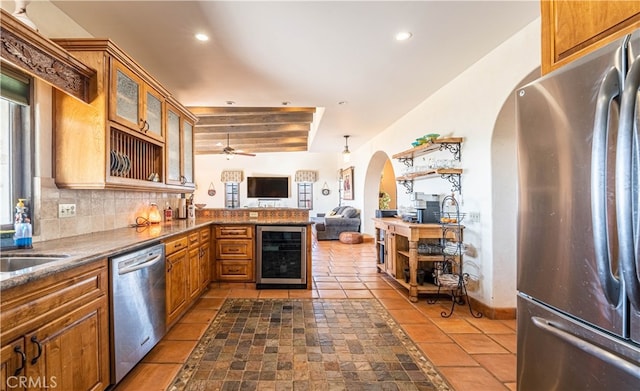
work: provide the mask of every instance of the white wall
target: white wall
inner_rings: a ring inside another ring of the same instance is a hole
[[[257,199],[247,198],[247,176],[290,176],[291,192],[291,198],[279,200],[278,206],[287,207],[297,207],[296,183],[294,181],[296,170],[310,170],[317,171],[318,180],[313,186],[313,208],[310,212],[310,217],[318,213],[326,213],[338,205],[338,167],[336,158],[337,154],[298,152],[288,153],[265,153],[252,157],[235,155],[232,160],[227,160],[224,155],[195,155],[195,173],[196,189],[194,193],[194,199],[196,203],[206,203],[208,208],[224,208],[224,185],[220,180],[222,170],[240,170],[244,172],[244,180],[240,185],[240,207],[257,207]],[[214,197],[209,196],[207,192],[212,181],[217,193]],[[330,195],[324,196],[321,192],[325,182],[330,190]]]
[[[493,227],[492,216],[496,213],[517,214],[515,199],[509,204],[501,205],[501,210],[493,211],[492,196],[493,181],[508,181],[510,185],[517,181],[517,177],[492,177],[492,147],[494,127],[505,101],[512,98],[512,91],[529,73],[540,65],[540,20],[536,20],[527,26],[404,116],[375,138],[352,153],[352,159],[355,163],[355,178],[356,188],[362,188],[365,179],[357,176],[358,172],[364,173],[368,162],[376,152],[383,151],[390,156],[408,148],[414,139],[428,133],[464,137],[462,152],[462,195],[455,195],[459,198],[463,212],[479,212],[481,217],[478,223],[465,222],[464,241],[472,245],[477,253],[476,257],[466,256],[464,270],[479,280],[479,289],[471,294],[484,303],[495,308],[515,308],[516,255],[514,246],[510,254],[494,259],[494,245],[498,246],[500,242],[493,235],[512,238],[515,224],[503,227]],[[437,178],[414,181],[414,190],[430,193],[450,193],[450,187],[448,183]],[[398,206],[410,206],[410,199],[400,185],[398,191]],[[395,174],[401,174],[404,168],[402,163],[393,160]],[[364,232],[373,233],[373,223],[365,218]],[[361,206],[365,204],[361,191],[354,203]],[[425,164],[419,159],[413,164]],[[512,164],[516,165],[514,154]],[[508,289],[501,289],[507,283]]]

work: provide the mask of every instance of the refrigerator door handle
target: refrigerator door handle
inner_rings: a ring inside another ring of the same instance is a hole
[[[611,67],[607,72],[600,86],[596,102],[593,137],[592,144],[591,173],[591,205],[594,247],[598,277],[609,303],[614,306],[618,305],[620,298],[620,280],[613,275],[610,256],[607,217],[607,162],[608,132],[610,120],[610,108],[613,100],[620,95],[620,73],[615,67]]]
[[[612,366],[617,368],[637,378],[640,372],[640,368],[636,365],[590,342],[568,332],[560,328],[552,322],[541,317],[533,316],[531,319],[536,327],[552,335],[576,348],[581,350],[588,354],[597,358]]]
[[[618,225],[618,229],[620,260],[620,271],[627,291],[627,295],[630,301],[636,309],[640,309],[640,284],[638,280],[636,257],[634,231],[638,229],[634,225],[634,183],[637,179],[637,173],[633,173],[634,159],[634,143],[637,139],[635,124],[635,110],[637,102],[638,90],[640,86],[640,61],[635,61],[630,67],[626,79],[621,101],[619,125],[616,154],[616,214]]]

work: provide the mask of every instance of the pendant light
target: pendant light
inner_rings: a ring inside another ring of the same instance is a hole
[[[343,157],[343,162],[347,163],[350,162],[351,153],[350,152],[348,146],[348,139],[350,136],[348,135],[346,135],[344,136],[345,140],[345,148],[342,153]]]

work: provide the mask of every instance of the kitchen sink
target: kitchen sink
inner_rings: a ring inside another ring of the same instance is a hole
[[[47,264],[53,262],[65,259],[69,255],[50,255],[32,254],[25,255],[21,254],[19,255],[11,256],[3,255],[0,259],[0,273],[15,273]]]

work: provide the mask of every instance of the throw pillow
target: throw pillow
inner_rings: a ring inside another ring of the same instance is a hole
[[[357,217],[359,212],[355,208],[351,207],[350,207],[343,209],[342,215],[346,218],[352,218]]]

